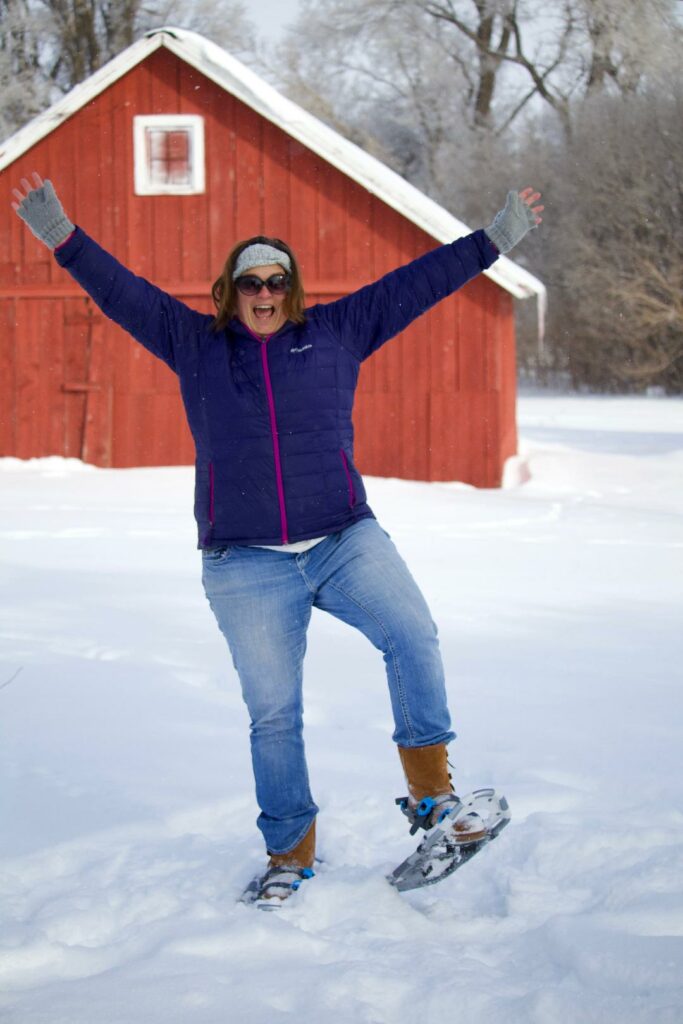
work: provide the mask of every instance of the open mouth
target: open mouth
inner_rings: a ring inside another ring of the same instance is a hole
[[[255,317],[260,320],[267,319],[275,313],[275,307],[272,305],[260,304],[253,307],[253,312]]]

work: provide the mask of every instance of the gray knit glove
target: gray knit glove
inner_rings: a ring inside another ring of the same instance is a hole
[[[74,230],[74,225],[66,216],[50,180],[45,180],[41,187],[32,189],[23,199],[16,209],[17,214],[24,220],[34,235],[52,250],[66,240]]]
[[[501,254],[506,253],[519,243],[528,232],[537,226],[535,216],[531,209],[520,197],[516,191],[509,191],[504,209],[497,213],[491,225],[485,228],[485,232]]]

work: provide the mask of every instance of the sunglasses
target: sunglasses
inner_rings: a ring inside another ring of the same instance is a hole
[[[264,286],[272,295],[279,295],[287,292],[291,283],[291,279],[289,275],[285,274],[274,274],[264,280],[256,275],[248,274],[236,279],[235,283],[236,287],[240,293],[246,296],[254,296],[258,295]]]

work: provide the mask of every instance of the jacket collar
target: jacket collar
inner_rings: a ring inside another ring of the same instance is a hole
[[[253,331],[248,327],[237,317],[233,316],[226,326],[226,330],[235,335],[255,341],[262,341],[264,337],[271,338],[279,338],[293,329],[297,326],[293,321],[288,320],[273,334],[269,336],[262,336]]]

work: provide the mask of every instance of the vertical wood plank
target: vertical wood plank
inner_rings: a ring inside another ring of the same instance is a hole
[[[269,122],[264,122],[261,138],[261,152],[263,183],[263,217],[264,233],[270,237],[276,237],[290,244],[291,226],[290,184],[291,180],[289,170],[289,149],[284,133]]]
[[[301,267],[304,284],[310,304],[319,300],[320,296],[311,290],[321,278],[320,271],[320,215],[318,207],[317,185],[319,177],[319,160],[299,143],[290,138],[288,145],[290,181],[289,192],[289,211],[291,244],[295,251]]]
[[[51,454],[48,449],[49,421],[46,399],[46,345],[48,337],[49,313],[46,302],[32,299],[24,303],[23,317],[25,326],[21,339],[16,349],[16,370],[15,377],[17,393],[16,442],[18,458],[38,457]]]
[[[17,411],[18,392],[16,378],[16,358],[18,315],[17,307],[19,303],[11,299],[0,300],[0,393],[4,397],[0,407],[0,456],[15,455],[17,450]]]
[[[107,371],[107,353],[105,347],[105,333],[102,315],[96,309],[93,303],[88,302],[88,347],[85,383],[89,389],[85,392],[85,403],[81,458],[87,462],[106,467],[111,466],[112,448],[112,426],[111,422],[112,400],[111,385]]]
[[[210,160],[212,168],[215,164],[216,126],[214,118],[214,105],[210,99],[215,96],[215,89],[207,88],[210,84],[203,75],[184,63],[177,61],[178,112],[185,114],[200,115],[204,120],[205,164],[205,194],[183,196],[179,205],[180,239],[180,278],[185,281],[214,280],[218,275],[219,267],[210,264],[209,215],[210,201],[207,196],[210,180],[206,171]],[[220,211],[225,217],[225,209]]]
[[[62,306],[62,335],[63,355],[61,383],[63,387],[64,401],[64,411],[63,452],[66,457],[81,458],[86,412],[86,397],[85,392],[74,390],[74,386],[85,380],[88,328],[87,299],[67,299]]]
[[[516,454],[518,447],[516,408],[517,384],[516,349],[515,342],[514,301],[510,295],[501,291],[499,297],[499,342],[501,350],[501,386],[499,395],[500,429],[499,449],[500,453],[500,474],[501,478],[505,460]]]
[[[235,209],[234,213],[235,231],[235,243],[263,233],[263,187],[261,158],[262,140],[262,121],[255,113],[240,102],[235,102],[234,107],[235,153]]]
[[[346,188],[344,176],[335,168],[322,162],[318,188],[317,204],[318,224],[318,244],[320,252],[320,260],[319,273],[321,281],[348,281],[348,244],[347,229],[348,215],[345,205]]]

